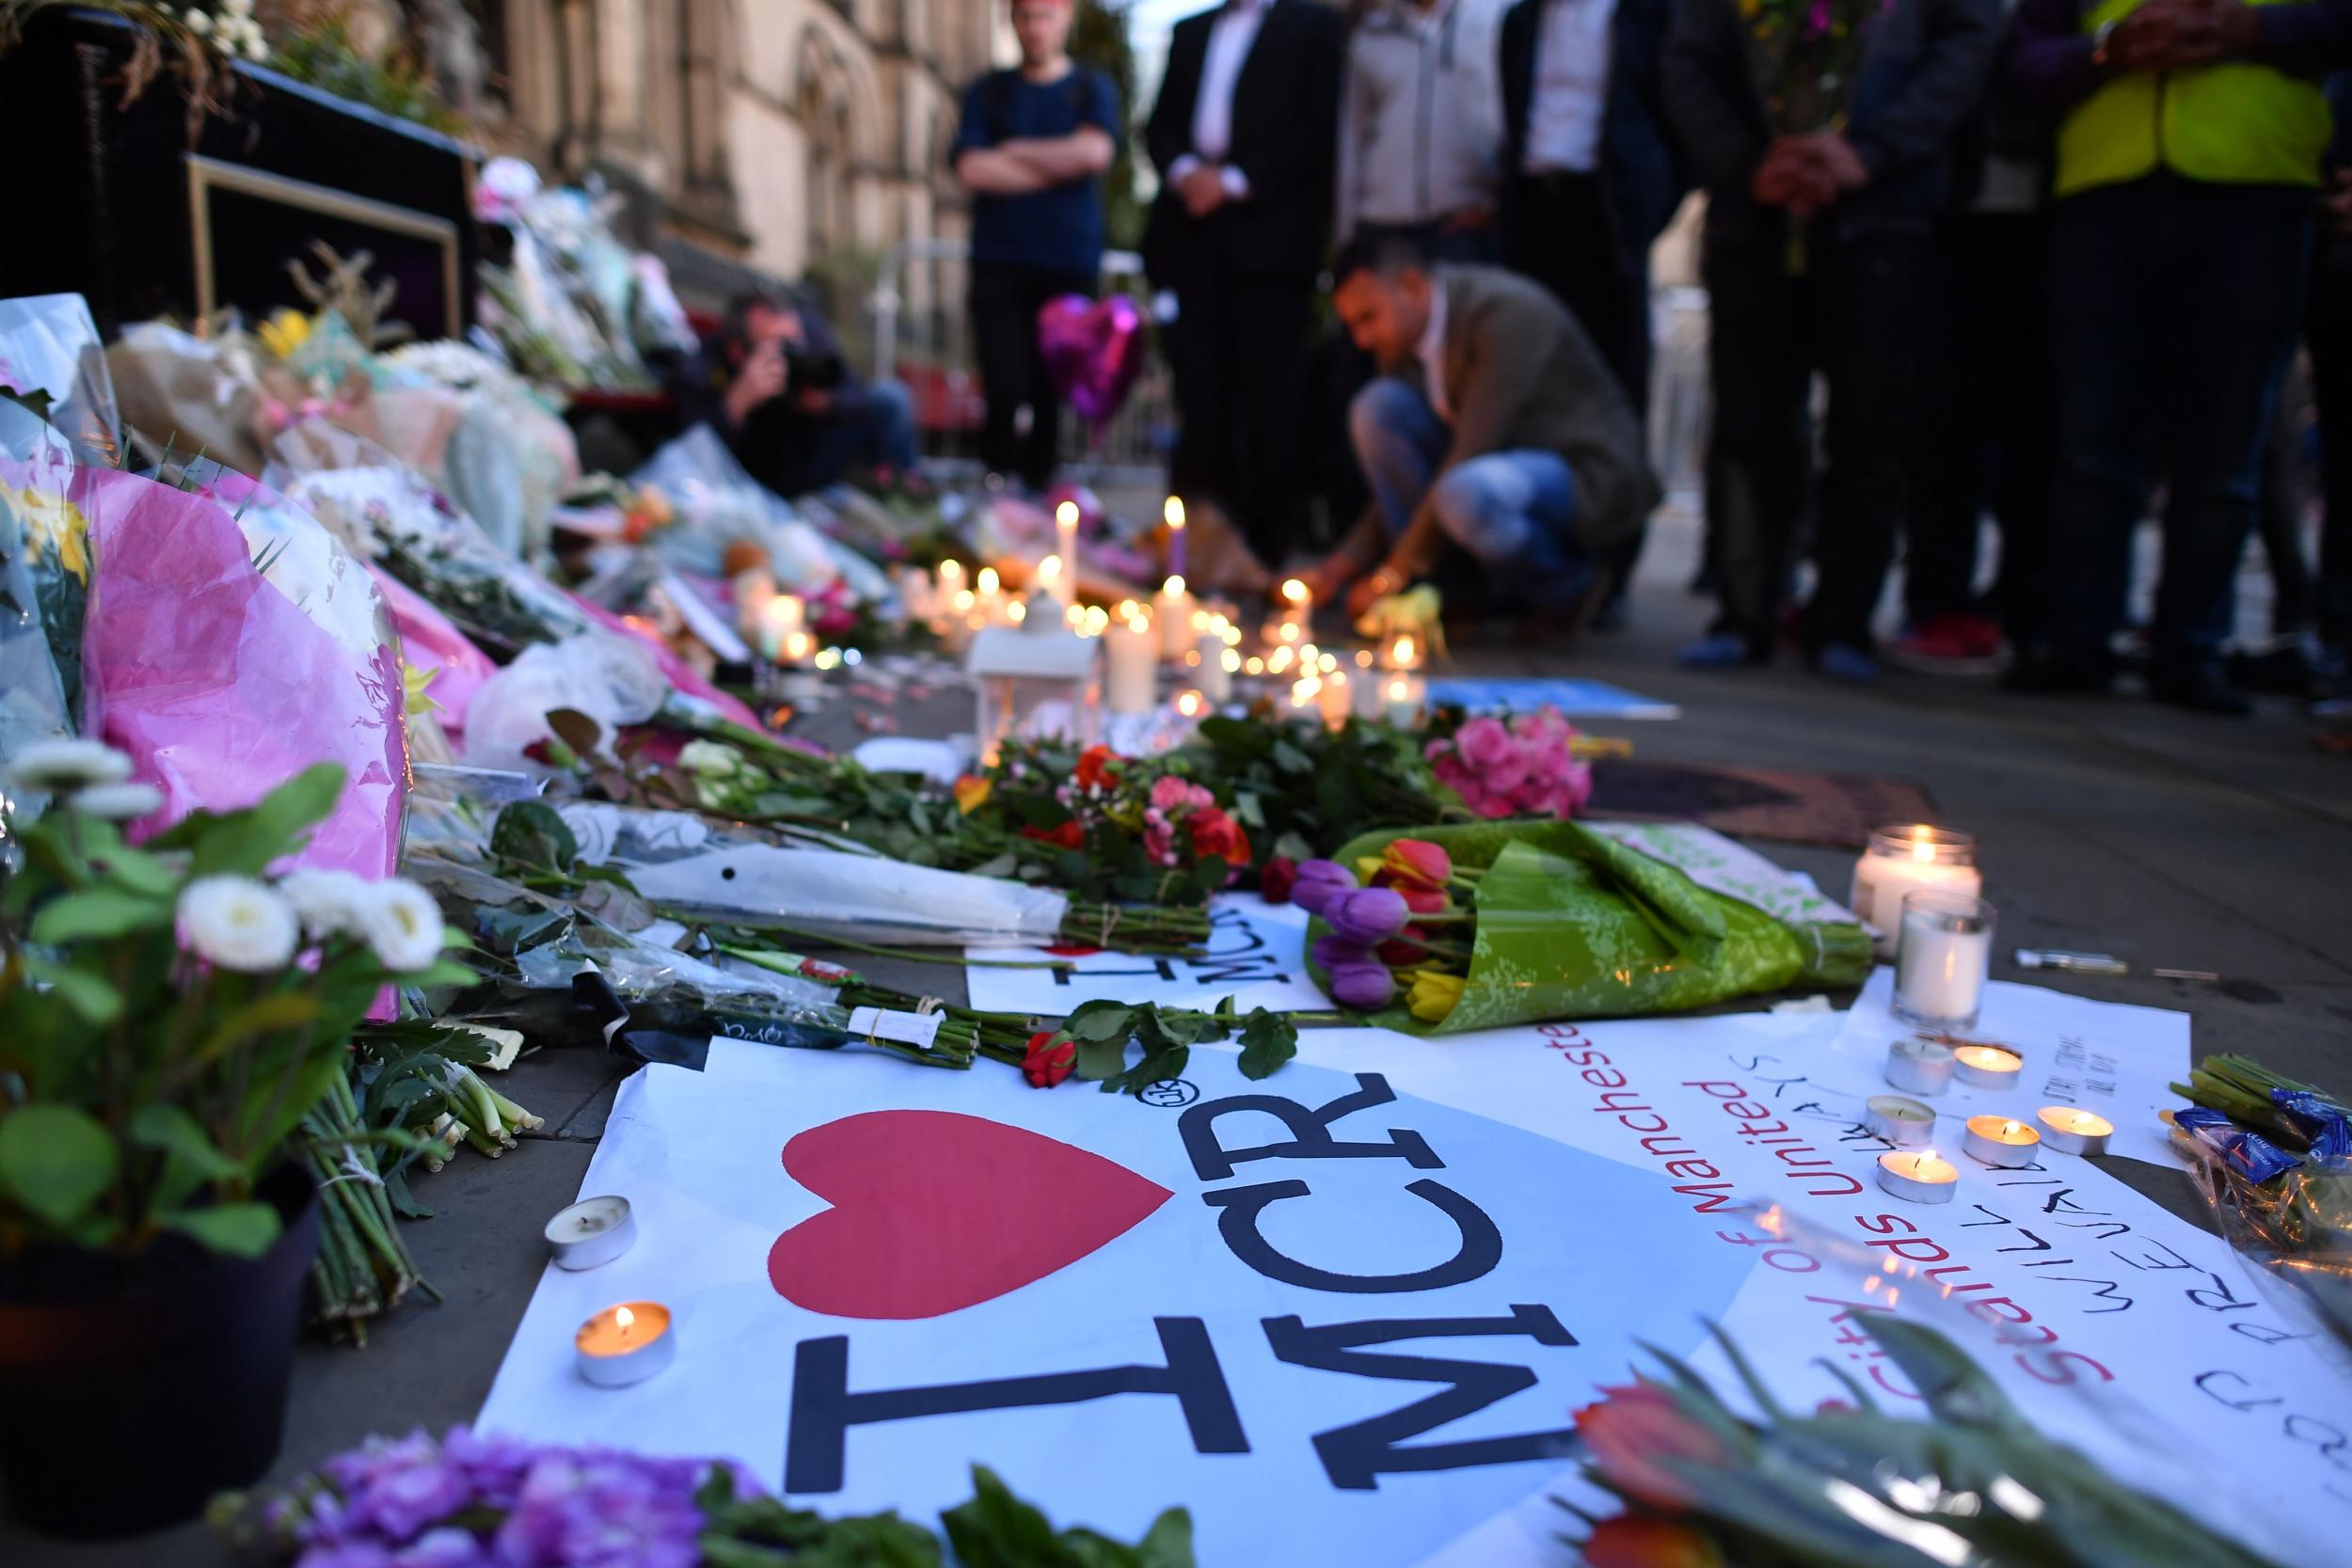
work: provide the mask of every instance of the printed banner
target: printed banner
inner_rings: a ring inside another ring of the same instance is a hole
[[[1575,1496],[1568,1413],[1644,1363],[1643,1339],[1728,1377],[1701,1323],[1722,1322],[1792,1405],[1848,1397],[1820,1363],[1832,1359],[1898,1409],[1915,1398],[1856,1324],[1888,1305],[1942,1315],[2038,1421],[2144,1483],[2286,1556],[2352,1531],[2352,1377],[2294,1303],[2264,1293],[2227,1248],[2070,1156],[1996,1171],[1950,1151],[1962,1173],[1953,1203],[1915,1206],[1884,1194],[1833,1016],[1744,1016],[1514,1029],[1426,1042],[1368,1029],[1310,1033],[1299,1060],[1262,1084],[1240,1080],[1228,1052],[1196,1049],[1184,1075],[1133,1100],[1072,1086],[1039,1093],[1009,1071],[942,1072],[891,1060],[715,1042],[706,1075],[655,1066],[628,1081],[581,1190],[628,1196],[639,1217],[635,1249],[598,1271],[544,1276],[480,1419],[492,1430],[734,1458],[807,1506],[927,1516],[967,1495],[969,1464],[983,1460],[1057,1518],[1133,1537],[1171,1503],[1193,1511],[1203,1568],[1324,1561],[1427,1568],[1562,1561],[1552,1495]],[[660,1300],[675,1313],[675,1365],[628,1389],[592,1387],[575,1372],[572,1331],[594,1311],[628,1300]]]

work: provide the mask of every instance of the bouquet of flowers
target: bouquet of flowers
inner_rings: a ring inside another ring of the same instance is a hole
[[[820,1563],[884,1568],[939,1568],[942,1544],[932,1532],[890,1513],[829,1520],[767,1496],[740,1467],[723,1461],[660,1458],[609,1449],[535,1445],[457,1428],[437,1441],[420,1430],[399,1439],[372,1438],[281,1490],[220,1498],[211,1515],[215,1531],[247,1560],[306,1568],[467,1568],[493,1564],[531,1564],[537,1568],[762,1568]],[[974,1499],[942,1514],[943,1528],[960,1560],[972,1565],[1022,1564],[1025,1568],[1191,1568],[1190,1522],[1182,1509],[1166,1512],[1135,1547],[1081,1528],[1058,1531],[984,1467],[974,1466]]]
[[[1518,822],[1437,828],[1409,837],[1391,831],[1359,837],[1331,858],[1299,865],[1291,898],[1311,911],[1309,969],[1335,1001],[1382,1025],[1419,1034],[1452,1033],[1547,1020],[1676,1011],[1801,984],[1831,988],[1860,983],[1871,966],[1869,941],[1858,924],[1786,923],[1751,905],[1703,887],[1678,869],[1570,822]]]
[[[1799,135],[1832,129],[1842,123],[1859,65],[1875,24],[1892,8],[1895,0],[1736,0],[1752,40],[1752,59],[1775,134]]]
[[[1580,732],[1553,706],[1506,719],[1488,716],[1472,717],[1427,742],[1425,752],[1437,781],[1457,794],[1475,816],[1490,819],[1531,816],[1563,819],[1576,816],[1590,798],[1593,786],[1590,764],[1580,755]]]
[[[1683,1363],[1655,1351],[1668,1376],[1616,1388],[1575,1416],[1591,1479],[1625,1503],[1625,1513],[1598,1519],[1562,1503],[1589,1528],[1580,1549],[1594,1568],[1932,1568],[1956,1564],[2031,1564],[2056,1568],[2276,1568],[2265,1558],[2216,1533],[2167,1500],[2119,1482],[2083,1454],[2044,1437],[1961,1349],[1931,1328],[1874,1310],[1853,1318],[1925,1398],[1925,1419],[1883,1415],[1863,1384],[1825,1360],[1854,1402],[1801,1417],[1781,1409],[1728,1340],[1722,1341],[1760,1417],[1743,1418]]]

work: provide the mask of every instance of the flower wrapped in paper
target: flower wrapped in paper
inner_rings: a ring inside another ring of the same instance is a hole
[[[1328,863],[1309,863],[1292,896],[1311,911],[1309,968],[1328,993],[1370,1003],[1370,1022],[1419,1034],[1454,1033],[1549,1020],[1674,1012],[1794,987],[1833,988],[1858,984],[1871,966],[1869,941],[1859,925],[1849,920],[1778,918],[1754,904],[1712,891],[1676,867],[1574,822],[1520,820],[1368,833],[1348,843]],[[1391,971],[1395,984],[1384,994],[1358,966]],[[1399,840],[1421,847],[1396,853]]]

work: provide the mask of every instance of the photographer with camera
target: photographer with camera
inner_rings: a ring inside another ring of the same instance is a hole
[[[910,469],[915,461],[912,399],[897,382],[867,386],[851,372],[828,324],[806,300],[779,293],[747,294],[735,300],[699,388],[705,401],[699,414],[708,420],[754,478],[787,499],[834,483],[855,468]]]

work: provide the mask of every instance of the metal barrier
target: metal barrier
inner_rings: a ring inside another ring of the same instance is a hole
[[[874,376],[904,382],[914,397],[919,437],[929,455],[970,455],[976,452],[982,408],[966,300],[969,245],[962,239],[931,238],[902,241],[884,256],[868,306],[872,322]],[[1172,395],[1167,366],[1155,344],[1127,400],[1098,437],[1080,419],[1064,418],[1063,467],[1066,478],[1100,485],[1156,485],[1174,430]],[[1150,291],[1138,255],[1112,250],[1104,256],[1101,292],[1133,293],[1149,312]]]

